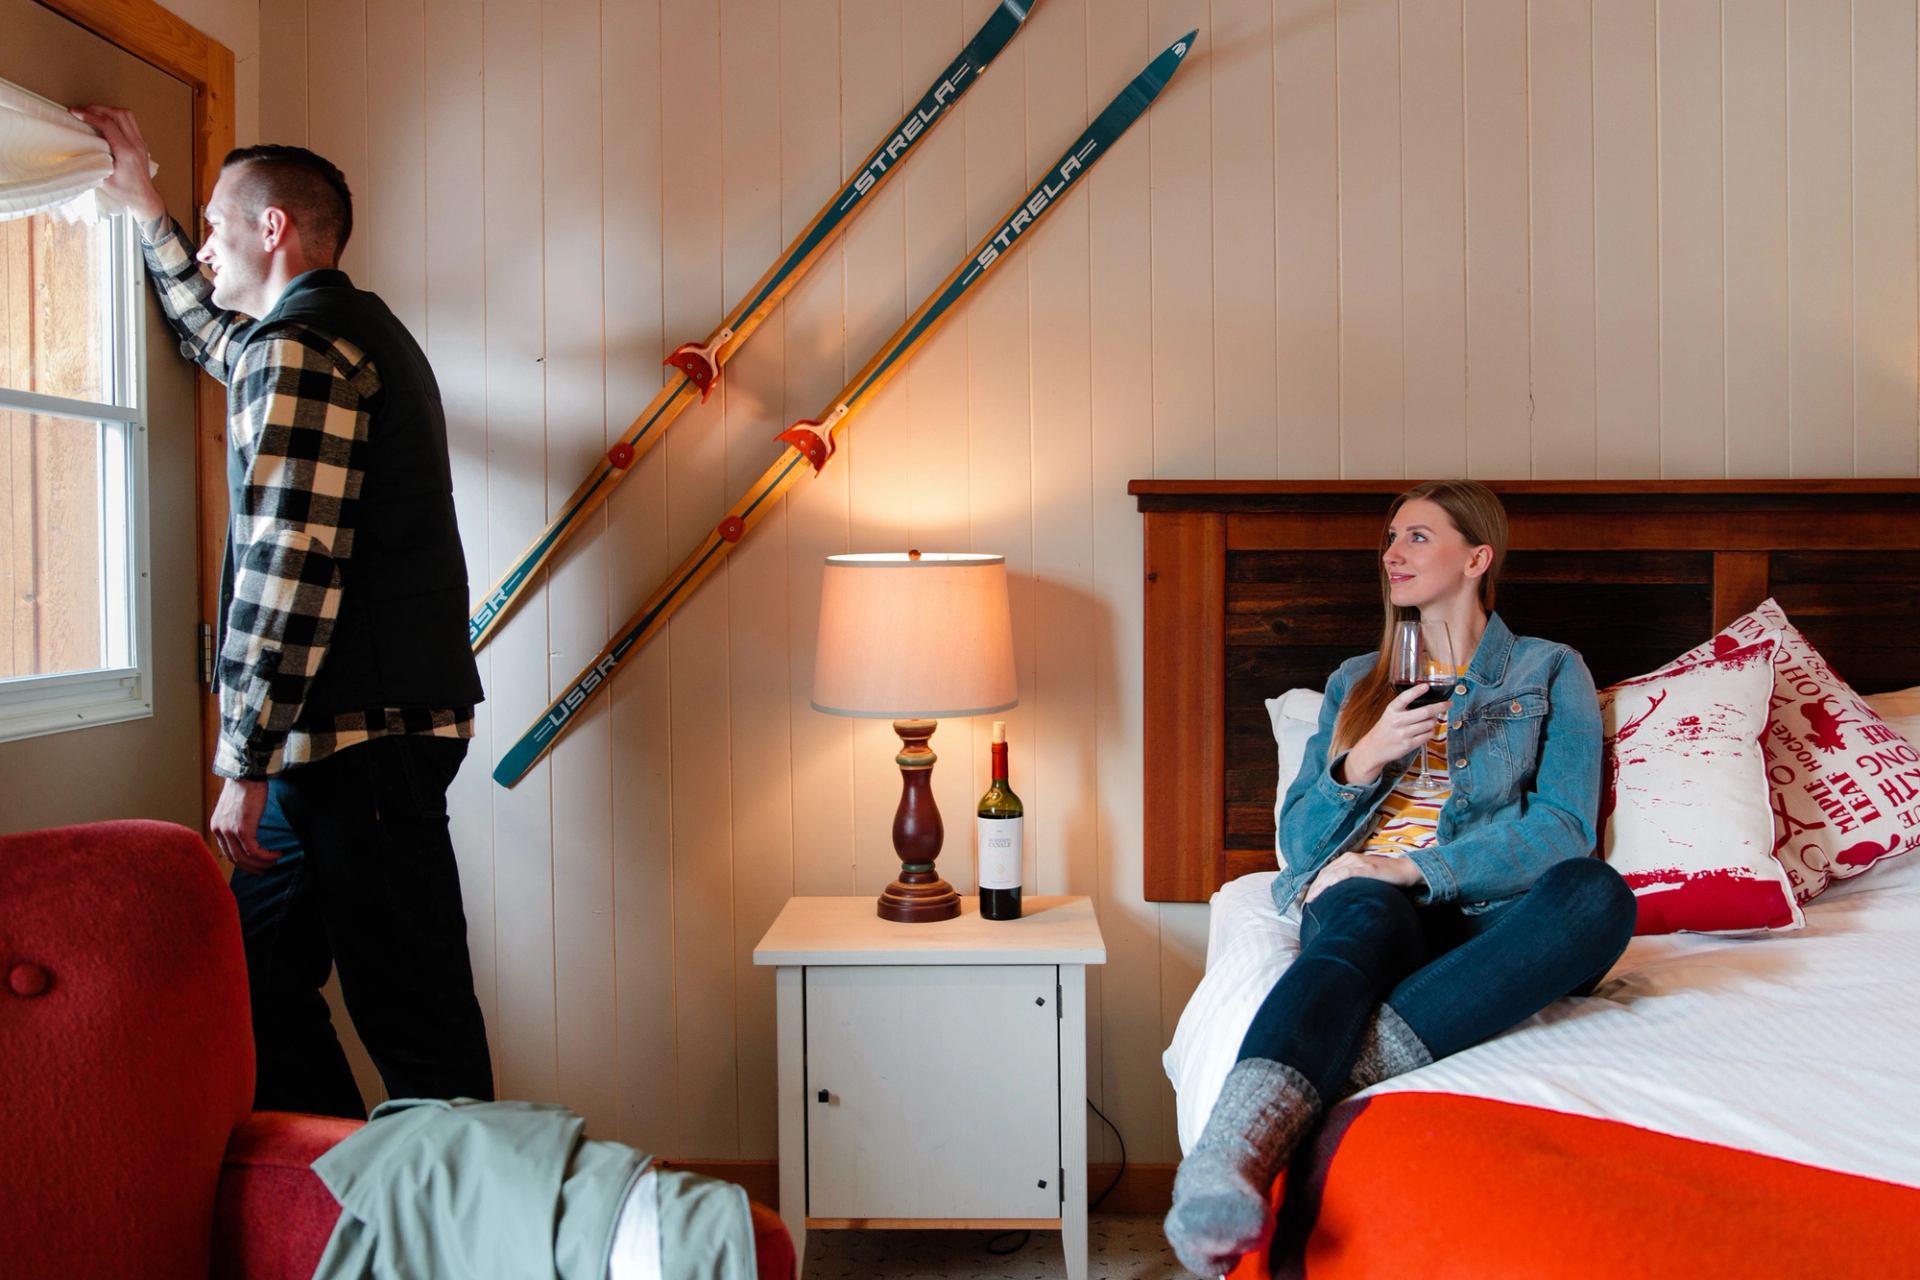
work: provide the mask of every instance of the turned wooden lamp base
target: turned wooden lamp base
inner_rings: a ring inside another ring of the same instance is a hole
[[[960,895],[946,882],[935,874],[925,883],[908,883],[904,875],[888,885],[877,901],[876,913],[880,918],[901,923],[921,923],[957,918],[961,912]]]
[[[880,895],[876,908],[879,918],[902,923],[920,923],[956,918],[961,912],[960,896],[936,871],[934,865],[943,844],[944,829],[929,782],[937,756],[926,744],[937,728],[936,720],[895,720],[892,726],[904,744],[896,759],[903,775],[903,791],[892,829],[896,852],[903,865],[900,874]]]

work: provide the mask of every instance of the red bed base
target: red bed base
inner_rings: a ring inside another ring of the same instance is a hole
[[[1303,1277],[1322,1280],[1409,1276],[1485,1280],[1500,1277],[1729,1277],[1883,1277],[1920,1275],[1920,1190],[1595,1119],[1451,1094],[1393,1093],[1344,1105],[1333,1112],[1314,1145],[1274,1187],[1278,1224],[1271,1246],[1242,1260],[1230,1280]],[[1888,1142],[1911,1142],[1914,1135],[1888,1134]]]

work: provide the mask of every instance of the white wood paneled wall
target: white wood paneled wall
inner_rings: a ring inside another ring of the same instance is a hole
[[[1112,957],[1091,990],[1093,1094],[1142,1161],[1175,1159],[1170,1095],[1157,1060],[1204,960],[1205,910],[1141,901],[1140,530],[1125,484],[1132,477],[1913,475],[1916,470],[1916,8],[1914,0],[1041,0],[1025,33],[732,365],[721,393],[684,417],[482,656],[490,698],[454,800],[476,965],[505,1094],[567,1101],[597,1131],[680,1157],[767,1158],[776,1150],[772,978],[749,964],[751,947],[789,894],[876,893],[894,868],[887,829],[899,787],[886,725],[825,718],[807,707],[821,556],[912,545],[1003,552],[1011,563],[1022,704],[1010,715],[1014,780],[1028,805],[1033,890],[1094,894]],[[424,340],[445,388],[472,580],[489,583],[659,384],[665,351],[706,333],[992,7],[977,0],[261,0],[263,138],[311,144],[343,165],[358,193],[360,227],[345,266],[387,297]],[[1158,105],[860,420],[839,460],[767,520],[521,787],[493,787],[490,763],[776,452],[774,431],[815,411],[1122,83],[1189,26],[1201,43]],[[985,725],[950,722],[935,736],[950,880],[972,887],[969,806],[985,783]]]

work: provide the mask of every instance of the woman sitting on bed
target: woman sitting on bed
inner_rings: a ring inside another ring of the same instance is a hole
[[[1635,924],[1634,898],[1618,874],[1594,856],[1602,732],[1593,681],[1579,655],[1561,643],[1514,635],[1491,609],[1507,541],[1507,517],[1497,497],[1476,482],[1442,480],[1411,488],[1390,509],[1380,564],[1386,619],[1381,649],[1344,662],[1329,680],[1317,730],[1283,805],[1277,840],[1283,866],[1273,891],[1282,912],[1301,901],[1301,952],[1261,1004],[1201,1136],[1178,1170],[1166,1232],[1181,1261],[1198,1274],[1219,1275],[1264,1241],[1269,1228],[1268,1189],[1327,1105],[1359,1089],[1484,1041],[1566,995],[1590,992],[1623,951]],[[1436,658],[1451,651],[1458,667],[1430,666],[1431,681],[1395,694],[1387,669],[1397,621],[1418,619]],[[1416,706],[1431,690],[1445,696],[1434,705]]]

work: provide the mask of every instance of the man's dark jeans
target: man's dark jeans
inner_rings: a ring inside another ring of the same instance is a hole
[[[364,1104],[333,1028],[321,989],[336,965],[347,1010],[391,1097],[493,1098],[493,1078],[483,1019],[474,989],[457,867],[448,829],[446,792],[466,753],[465,740],[391,735],[361,743],[272,779],[257,838],[282,856],[266,873],[237,870],[230,884],[240,911],[248,967],[257,1062],[256,1108],[364,1118]]]
[[[1413,1030],[1436,1060],[1488,1039],[1567,995],[1589,993],[1623,952],[1636,922],[1634,897],[1617,871],[1590,856],[1556,863],[1521,897],[1496,911],[1469,915],[1452,906],[1416,906],[1405,890],[1375,879],[1354,877],[1335,884],[1302,909],[1302,951],[1266,996],[1242,1044],[1238,1057],[1272,1059],[1302,1072],[1329,1104],[1341,1096],[1368,1024],[1383,998]]]

